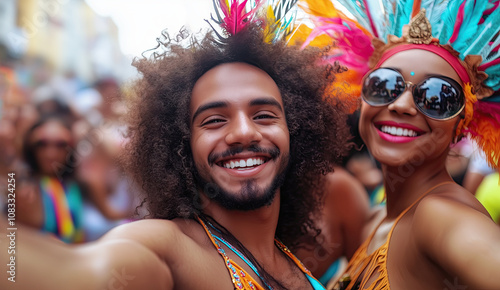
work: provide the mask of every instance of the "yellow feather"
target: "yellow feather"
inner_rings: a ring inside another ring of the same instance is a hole
[[[306,12],[316,16],[331,18],[332,17],[338,17],[338,12],[335,8],[331,0],[300,0],[299,5]]]
[[[273,8],[272,4],[271,6],[270,4],[266,10],[266,15],[267,21],[265,22],[266,26],[264,29],[265,41],[266,42],[270,43],[272,42],[274,37],[273,33],[271,33],[274,29],[273,25],[274,26],[277,24]]]

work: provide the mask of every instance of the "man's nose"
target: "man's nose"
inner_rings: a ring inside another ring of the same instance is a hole
[[[245,145],[258,142],[262,140],[262,136],[259,130],[258,126],[251,117],[243,113],[237,115],[237,117],[232,120],[230,126],[228,126],[229,131],[226,136],[226,143],[230,145]]]

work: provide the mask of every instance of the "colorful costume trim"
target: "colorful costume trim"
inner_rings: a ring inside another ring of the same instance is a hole
[[[77,184],[73,182],[69,182],[63,185],[57,178],[46,177],[42,177],[40,181],[40,187],[45,216],[43,230],[54,234],[66,243],[84,242],[82,218],[82,202],[80,190]]]
[[[255,267],[244,255],[223,239],[213,234],[201,218],[197,217],[198,222],[202,225],[209,238],[223,259],[231,277],[235,289],[256,290],[273,289],[268,284],[266,289],[261,286],[258,282],[241,267],[228,257],[225,251],[221,246],[218,241],[221,241],[240,257],[244,261],[248,264],[251,269],[260,277],[260,275]],[[296,264],[306,276],[308,280],[315,290],[325,289],[319,281],[313,277],[310,271],[306,269],[304,265],[293,255],[287,247],[275,238],[275,245]]]

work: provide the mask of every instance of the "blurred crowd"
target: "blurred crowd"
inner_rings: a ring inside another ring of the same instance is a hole
[[[103,77],[91,84],[83,82],[73,72],[56,73],[41,59],[18,59],[0,63],[0,173],[6,177],[0,179],[1,200],[2,210],[6,209],[7,195],[7,173],[15,173],[15,185],[16,221],[44,231],[68,243],[93,241],[115,226],[142,217],[144,210],[138,208],[142,201],[136,186],[123,170],[120,161],[126,141],[126,127],[122,119],[126,111],[123,86],[113,77]]]

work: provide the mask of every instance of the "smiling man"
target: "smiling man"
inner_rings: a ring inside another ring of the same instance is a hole
[[[322,194],[322,178],[347,149],[348,132],[343,111],[332,99],[328,88],[338,67],[316,65],[323,55],[321,51],[311,48],[287,47],[285,41],[265,42],[267,36],[260,23],[249,23],[245,28],[221,42],[210,33],[187,48],[182,48],[172,43],[163,44],[165,53],[134,63],[143,76],[136,85],[137,98],[131,106],[128,166],[144,190],[151,218],[118,227],[93,244],[70,249],[39,238],[36,243],[19,238],[20,252],[26,253],[24,268],[30,279],[19,277],[15,287],[49,289],[170,289],[322,289],[320,285],[284,245],[296,246],[306,234],[316,230],[312,219],[317,212]]]
[[[218,194],[213,194],[212,199],[227,209],[234,210],[254,210],[270,204],[274,199],[278,189],[282,185],[289,159],[289,136],[281,94],[276,84],[268,74],[252,65],[237,62],[219,65],[206,73],[198,80],[193,89],[190,105],[193,118],[191,126],[192,135],[191,144],[194,162],[197,167],[198,181],[202,188],[213,186]]]

